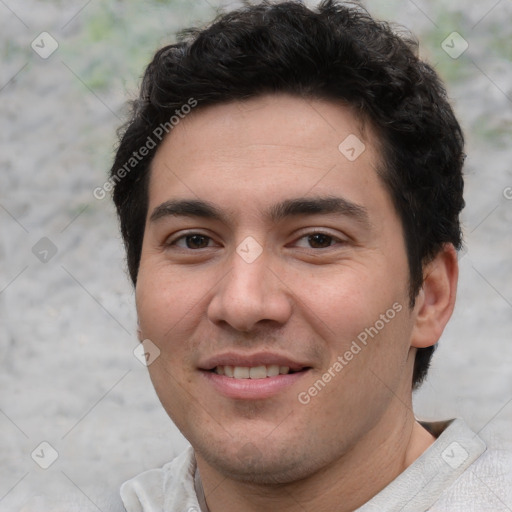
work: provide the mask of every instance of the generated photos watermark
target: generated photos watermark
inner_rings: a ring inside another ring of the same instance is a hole
[[[195,98],[190,98],[187,102],[178,109],[173,112],[176,114],[171,116],[168,121],[162,123],[153,130],[152,134],[147,137],[145,142],[138,150],[133,152],[132,155],[123,166],[100,187],[96,187],[93,192],[93,196],[98,200],[104,199],[108,193],[112,191],[115,185],[124,178],[149,154],[151,150],[155,148],[172,129],[199,103]]]
[[[316,381],[306,390],[299,393],[297,397],[301,404],[306,405],[324,389],[328,383],[336,377],[368,344],[368,342],[380,333],[390,321],[394,319],[396,315],[402,311],[403,307],[400,303],[396,302],[387,311],[379,316],[379,319],[375,321],[373,325],[367,327],[358,334],[356,340],[353,340],[350,346],[343,354],[338,356],[335,361],[321,377]]]

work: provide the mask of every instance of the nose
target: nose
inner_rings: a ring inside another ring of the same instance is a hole
[[[287,287],[279,277],[277,271],[271,268],[271,261],[264,251],[255,261],[247,262],[238,253],[234,252],[229,261],[229,271],[220,282],[208,306],[208,317],[210,321],[218,325],[228,325],[241,332],[249,332],[260,324],[276,323],[282,325],[286,323],[290,317],[292,310],[292,301]]]

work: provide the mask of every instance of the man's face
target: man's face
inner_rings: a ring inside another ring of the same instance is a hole
[[[349,454],[368,433],[379,431],[383,439],[398,415],[407,415],[414,351],[409,345],[415,316],[408,308],[408,266],[402,227],[387,190],[375,172],[380,159],[369,127],[364,130],[348,108],[326,101],[301,99],[284,95],[272,95],[197,110],[181,121],[163,143],[153,160],[149,189],[149,206],[135,297],[143,339],[151,340],[162,353],[148,368],[157,393],[165,409],[196,450],[196,456],[228,477],[261,482],[294,481]]]

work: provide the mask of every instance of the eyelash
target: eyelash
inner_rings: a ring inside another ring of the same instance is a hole
[[[194,249],[187,247],[181,247],[177,246],[177,243],[182,240],[192,237],[197,236],[208,239],[213,242],[213,238],[207,235],[203,234],[199,232],[190,232],[185,234],[184,234],[175,239],[165,243],[165,247],[178,247],[183,250],[198,251],[202,249],[207,249],[211,247],[209,246],[204,248]],[[295,240],[294,244],[303,239],[317,235],[322,235],[331,239],[331,242],[335,242],[325,247],[319,249],[327,249],[331,247],[337,243],[342,245],[347,243],[347,241],[335,236],[334,235],[322,230],[315,230],[304,234]],[[310,249],[316,249],[313,247],[307,247]]]

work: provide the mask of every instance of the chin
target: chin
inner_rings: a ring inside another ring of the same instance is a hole
[[[258,485],[277,485],[291,483],[307,477],[319,470],[323,465],[322,461],[315,459],[312,454],[303,453],[297,450],[296,442],[293,448],[283,446],[279,449],[264,440],[258,446],[250,442],[238,447],[231,443],[230,449],[214,450],[212,444],[201,447],[195,447],[196,450],[207,463],[227,478],[246,483]]]

